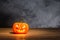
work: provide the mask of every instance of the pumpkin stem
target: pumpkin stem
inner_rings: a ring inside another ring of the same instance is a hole
[[[20,22],[25,22],[23,20],[25,19],[23,18],[21,18]]]

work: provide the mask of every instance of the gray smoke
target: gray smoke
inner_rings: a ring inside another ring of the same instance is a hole
[[[53,27],[51,28],[59,27],[60,25],[60,1],[58,0],[1,0],[0,3],[0,11],[4,12],[6,14],[10,14],[11,16],[8,21],[7,23],[9,27],[10,26],[14,23],[14,22],[19,21],[22,19],[23,19],[23,21],[28,23],[29,24],[31,28],[48,28]]]

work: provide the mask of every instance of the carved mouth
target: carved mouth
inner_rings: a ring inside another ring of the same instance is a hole
[[[26,30],[24,29],[22,30],[17,30],[20,32],[24,32]]]

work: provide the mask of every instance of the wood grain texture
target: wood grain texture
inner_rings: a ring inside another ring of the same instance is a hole
[[[11,28],[0,28],[0,40],[60,40],[60,29],[30,29],[28,33],[26,34],[15,34],[13,33]]]

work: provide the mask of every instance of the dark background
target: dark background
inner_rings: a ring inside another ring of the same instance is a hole
[[[60,28],[60,0],[0,0],[0,28],[3,27],[4,28],[8,27],[12,27],[13,23],[17,21],[18,21],[18,22],[22,20],[23,22],[27,22],[30,26],[30,28]]]

